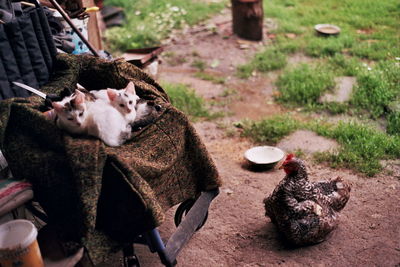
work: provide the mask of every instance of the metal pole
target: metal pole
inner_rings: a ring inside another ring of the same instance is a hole
[[[63,17],[65,20],[77,34],[80,38],[88,47],[95,57],[100,57],[99,55],[95,49],[83,35],[79,30],[73,23],[66,12],[63,9],[56,1],[57,0],[49,0],[52,4]]]

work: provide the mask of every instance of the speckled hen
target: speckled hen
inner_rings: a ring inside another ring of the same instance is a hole
[[[327,239],[332,230],[336,228],[338,224],[338,217],[339,213],[345,206],[349,198],[351,189],[349,184],[345,182],[339,177],[329,181],[322,181],[313,183],[308,180],[308,175],[303,161],[290,154],[286,158],[282,166],[286,174],[285,178],[280,182],[271,195],[264,200],[266,214],[289,242],[294,245],[299,246],[309,245],[321,242]]]

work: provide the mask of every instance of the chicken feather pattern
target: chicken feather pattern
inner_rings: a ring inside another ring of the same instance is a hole
[[[294,245],[300,246],[318,243],[327,239],[332,230],[336,228],[338,224],[338,212],[342,210],[348,201],[350,194],[350,185],[344,181],[339,177],[329,181],[309,182],[306,167],[303,161],[293,156],[289,156],[282,166],[287,174],[270,195],[264,199],[265,210],[265,214],[290,243]]]

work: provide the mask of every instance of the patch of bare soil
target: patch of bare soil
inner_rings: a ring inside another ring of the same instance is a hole
[[[232,35],[231,24],[231,16],[230,11],[226,11],[203,24],[193,27],[182,32],[178,32],[171,35],[167,45],[166,50],[171,52],[165,60],[172,66],[179,64],[179,67],[193,68],[193,62],[198,61],[204,62],[209,66],[213,66],[213,70],[218,70],[229,74],[234,73],[236,66],[245,63],[250,59],[254,52],[263,46],[263,42],[251,42],[240,39]]]
[[[309,157],[313,151],[306,151],[306,161],[311,181],[340,177],[352,183],[351,198],[341,214],[339,227],[334,232],[332,237],[326,241],[317,245],[293,249],[285,246],[272,223],[264,214],[263,199],[272,192],[275,187],[284,176],[283,171],[275,170],[256,172],[248,170],[242,154],[254,144],[235,135],[229,137],[220,125],[221,121],[209,121],[194,124],[217,166],[224,183],[220,194],[211,204],[208,221],[202,229],[196,233],[180,253],[177,259],[179,266],[292,266],[400,266],[400,181],[398,173],[400,163],[395,161],[387,163],[394,168],[392,172],[384,173],[372,178],[367,178],[348,170],[334,169],[313,163]],[[233,79],[234,67],[246,61],[259,47],[258,43],[247,45],[245,49],[241,49],[239,40],[229,33],[231,25],[228,11],[223,20],[219,17],[192,29],[177,38],[165,49],[186,58],[186,63],[169,65],[165,60],[160,70],[160,79],[191,84],[199,94],[209,98],[221,100],[224,87],[236,89],[237,94],[229,97],[225,108],[234,112],[231,116],[220,120],[226,121],[246,118],[256,119],[273,114],[287,112],[282,108],[274,103],[272,97],[274,89],[274,78],[257,76],[247,80]],[[189,64],[195,59],[206,61],[209,66],[217,58],[220,63],[213,69],[230,77],[224,85],[217,85],[192,77],[193,69]],[[147,248],[137,245],[137,253],[143,266],[161,266],[157,255],[149,253]],[[168,212],[167,221],[159,228],[163,239],[167,240],[175,228],[173,222],[174,208]],[[304,143],[318,147],[327,145],[313,135],[307,135]],[[286,140],[288,147],[299,143],[298,137]],[[207,24],[217,25],[217,30],[205,30]]]

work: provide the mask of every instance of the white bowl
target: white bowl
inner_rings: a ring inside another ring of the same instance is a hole
[[[275,147],[269,146],[257,146],[247,150],[244,155],[245,158],[252,164],[271,168],[278,162],[283,159],[283,158],[285,154],[281,149]]]
[[[318,24],[314,26],[314,29],[319,33],[326,35],[335,35],[339,34],[341,30],[338,26],[330,24]]]

